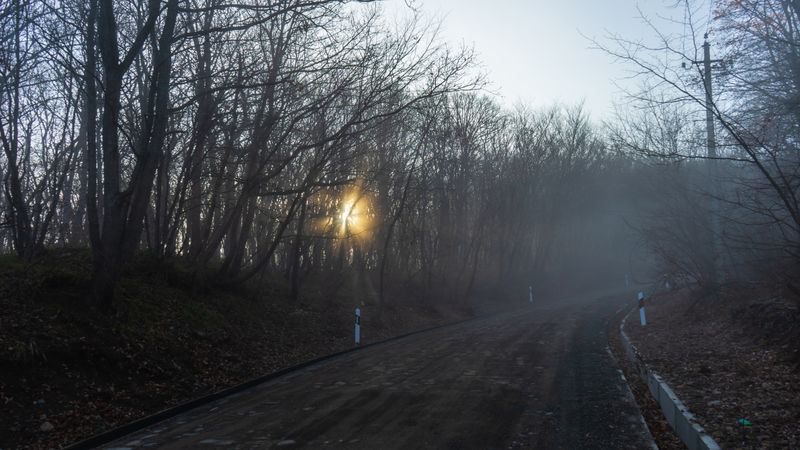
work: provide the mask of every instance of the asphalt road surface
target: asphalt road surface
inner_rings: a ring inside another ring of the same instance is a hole
[[[193,410],[116,441],[105,448],[301,448],[404,449],[423,448],[446,449],[642,449],[655,448],[638,409],[607,348],[606,330],[610,319],[628,296],[613,295],[600,298],[573,299],[558,306],[536,306],[517,312],[471,321],[374,346],[317,364]]]

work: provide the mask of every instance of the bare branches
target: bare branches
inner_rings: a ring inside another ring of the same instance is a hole
[[[651,160],[690,166],[702,162],[710,169],[704,192],[711,204],[723,204],[723,209],[712,208],[712,221],[725,220],[722,229],[713,231],[711,239],[724,239],[729,245],[738,246],[739,256],[729,253],[727,265],[740,264],[736,259],[749,258],[740,243],[753,241],[747,237],[755,233],[767,236],[759,246],[786,247],[789,254],[795,254],[800,230],[798,165],[797,126],[800,115],[798,72],[793,61],[797,61],[797,16],[792,2],[784,0],[753,0],[720,2],[714,12],[710,46],[716,53],[716,59],[704,62],[700,57],[695,6],[692,2],[681,2],[677,5],[685,11],[687,36],[665,36],[648,20],[658,43],[651,46],[613,36],[604,43],[595,43],[596,47],[634,68],[642,83],[641,91],[629,93],[634,107],[627,111],[620,111],[617,123],[612,126],[612,139],[618,147]],[[709,149],[716,148],[715,131],[721,139],[721,152],[703,155],[703,130],[697,125],[704,110],[709,116]],[[713,80],[715,94],[712,99],[709,80]],[[751,220],[751,215],[762,216],[761,220]],[[681,71],[681,65],[693,70]]]

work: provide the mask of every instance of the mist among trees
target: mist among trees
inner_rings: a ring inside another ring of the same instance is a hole
[[[528,285],[622,284],[626,272],[647,279],[657,272],[714,287],[724,281],[772,276],[792,279],[800,247],[798,127],[800,116],[800,5],[790,0],[716,2],[711,37],[715,59],[711,103],[707,102],[702,40],[662,35],[654,48],[616,36],[596,44],[637,71],[642,84],[611,121],[595,122],[580,105],[508,106],[485,91],[487,81],[472,50],[443,43],[435,24],[417,13],[402,21],[384,17],[379,3],[321,0],[223,2],[218,0],[66,1],[14,0],[4,3],[0,17],[0,103],[1,249],[31,262],[51,248],[90,248],[93,268],[89,300],[100,309],[113,310],[115,287],[125,266],[139,253],[189,266],[198,285],[231,286],[271,274],[285,277],[295,298],[308,278],[335,279],[346,274],[367,279],[382,302],[388,289],[404,287],[447,302],[464,302],[473,295],[526,295]],[[712,123],[714,154],[708,152],[707,113]],[[642,262],[645,250],[656,257],[658,265]],[[682,4],[691,26],[693,4]]]

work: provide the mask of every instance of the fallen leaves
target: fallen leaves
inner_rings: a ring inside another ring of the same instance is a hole
[[[788,333],[793,330],[791,309],[786,304],[767,309],[762,301],[750,299],[763,298],[763,293],[747,292],[749,298],[724,297],[718,300],[700,299],[685,290],[654,297],[648,305],[648,326],[642,327],[634,321],[626,322],[626,331],[649,366],[663,377],[717,442],[725,449],[778,448],[800,448],[800,375],[785,353],[787,348],[780,340],[764,338],[764,333],[772,333],[764,323]],[[753,316],[752,304],[767,312],[766,317]],[[774,311],[782,311],[782,316]]]
[[[240,307],[248,300],[231,296],[201,306],[213,311],[214,323],[194,322],[185,315],[199,307],[188,303],[208,300],[188,299],[179,292],[153,289],[155,298],[148,300],[147,315],[120,321],[59,306],[55,309],[31,301],[0,296],[0,348],[13,347],[20,351],[0,352],[0,448],[39,449],[61,447],[176,404],[321,356],[351,347],[351,312],[349,305],[329,304],[322,308],[280,301],[254,303],[250,310],[238,311],[230,306]],[[419,307],[387,308],[382,324],[371,324],[370,337],[375,340],[462,318],[454,313],[442,315]]]

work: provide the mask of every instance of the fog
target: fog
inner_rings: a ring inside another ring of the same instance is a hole
[[[41,1],[6,7],[4,16],[2,122],[2,206],[6,223],[0,232],[0,248],[31,261],[51,247],[89,247],[93,259],[92,296],[98,306],[111,307],[120,273],[134,255],[144,253],[186,265],[199,283],[230,287],[267,274],[283,274],[296,298],[308,278],[353,273],[370,280],[371,294],[382,303],[387,291],[412,293],[431,302],[513,301],[531,286],[544,293],[566,292],[670,277],[712,288],[724,280],[755,279],[763,275],[790,277],[788,265],[796,254],[798,224],[795,66],[779,55],[793,51],[789,43],[742,29],[748,12],[720,9],[708,59],[694,25],[696,4],[674,10],[686,18],[682,34],[658,34],[657,23],[645,22],[666,53],[616,34],[586,42],[600,58],[637,70],[611,117],[593,118],[581,103],[514,104],[493,94],[475,50],[442,39],[435,21],[413,6],[400,19],[373,5],[291,2],[280,7],[248,5],[185,9],[170,1],[143,21],[124,8],[89,8],[68,2],[57,16]],[[786,271],[763,270],[765,259]],[[268,15],[254,20],[247,11]]]
[[[664,412],[681,434],[702,432],[701,420],[726,448],[797,448],[800,266],[800,0],[683,1],[637,9],[626,2],[444,2],[454,9],[452,21],[430,1],[308,0],[12,0],[0,4],[0,440],[0,447],[55,448],[179,403],[183,404],[76,446],[231,446],[251,448],[342,445],[366,448],[655,448],[653,433],[673,448],[678,436],[665,437]],[[692,415],[674,395],[688,400]]]

